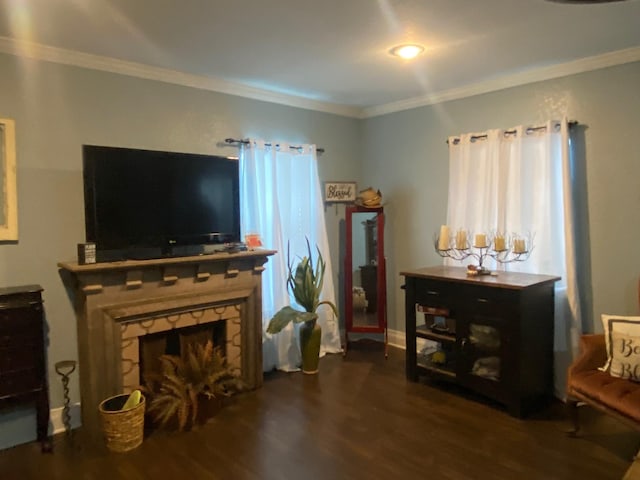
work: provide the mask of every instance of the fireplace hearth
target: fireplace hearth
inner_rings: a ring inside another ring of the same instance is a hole
[[[95,440],[102,438],[97,405],[107,397],[131,391],[143,383],[141,368],[154,354],[145,355],[145,347],[141,350],[140,345],[148,340],[152,344],[170,332],[187,333],[210,326],[216,333],[227,362],[249,388],[254,389],[262,386],[262,334],[261,275],[268,257],[276,252],[261,250],[229,254],[223,253],[203,256],[79,265],[75,263],[59,263],[60,272],[66,287],[71,291],[74,300],[77,324],[82,420],[84,433]]]

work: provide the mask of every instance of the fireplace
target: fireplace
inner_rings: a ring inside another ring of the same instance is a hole
[[[149,391],[155,392],[159,391],[163,378],[163,363],[160,358],[165,355],[184,358],[195,348],[196,344],[204,347],[209,341],[227,362],[227,366],[232,374],[241,377],[240,336],[240,327],[239,316],[236,321],[229,323],[229,330],[225,319],[176,328],[164,329],[158,329],[155,323],[149,330],[155,332],[137,336],[123,344],[122,366],[123,374],[124,392],[130,392],[138,386],[133,382],[139,381]]]
[[[146,363],[148,368],[144,369],[147,373],[159,373],[159,356],[165,353],[179,354],[191,341],[179,341],[186,338],[205,337],[207,330],[215,346],[221,347],[225,358],[236,375],[241,376],[241,331],[240,304],[230,304],[216,304],[212,306],[178,312],[160,314],[151,318],[128,321],[119,321],[120,326],[122,385],[123,393],[128,393],[145,383],[141,366]],[[215,326],[223,326],[217,331],[224,331],[224,338],[215,342]],[[176,343],[177,338],[177,347],[166,349]]]
[[[227,362],[249,388],[258,388],[262,383],[262,334],[261,275],[268,256],[276,252],[262,250],[229,254],[223,253],[192,257],[79,265],[74,263],[59,263],[61,275],[74,300],[77,322],[81,403],[83,429],[91,438],[101,438],[98,410],[98,404],[107,397],[133,390],[142,384],[141,367],[152,362],[172,333],[181,336],[198,335],[198,331],[210,331],[223,352]]]

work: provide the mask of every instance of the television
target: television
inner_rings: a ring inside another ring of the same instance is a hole
[[[240,242],[239,164],[237,160],[219,156],[90,145],[83,145],[83,168],[86,242],[95,243],[99,261],[132,258],[149,258],[176,255],[176,247],[231,244]]]

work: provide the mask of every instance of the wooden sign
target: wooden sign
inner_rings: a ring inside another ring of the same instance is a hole
[[[326,203],[351,203],[356,200],[357,190],[357,186],[356,182],[342,182],[328,181],[324,183],[324,199]]]

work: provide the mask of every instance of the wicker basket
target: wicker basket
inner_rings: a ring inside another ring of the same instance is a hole
[[[123,394],[108,398],[100,403],[99,410],[102,420],[106,444],[108,449],[115,452],[125,452],[133,449],[139,446],[143,440],[144,428],[145,398],[142,396],[140,403],[134,407],[126,410],[121,410],[129,395]]]

